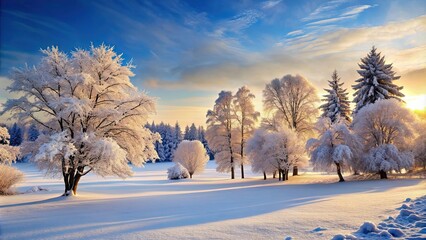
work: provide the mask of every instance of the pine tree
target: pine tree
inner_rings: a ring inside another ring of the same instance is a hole
[[[40,135],[39,131],[36,126],[35,124],[31,124],[28,130],[27,135],[27,140],[30,141],[35,141],[38,137]]]
[[[14,123],[12,127],[12,128],[9,129],[10,139],[10,145],[13,146],[18,146],[22,143],[23,139],[21,126],[20,128],[17,124],[18,123]]]
[[[342,87],[344,83],[340,83],[340,78],[335,70],[332,75],[332,79],[328,81],[330,89],[323,89],[329,94],[323,95],[325,99],[322,99],[325,103],[319,107],[323,112],[321,117],[326,117],[330,118],[333,123],[337,121],[340,118],[345,120],[349,122],[350,120],[349,116],[350,114],[350,104],[348,98],[346,90]]]
[[[186,140],[194,141],[192,140],[197,140],[198,138],[197,129],[194,123],[192,123],[189,129],[188,135],[188,139]]]
[[[189,129],[190,131],[189,126],[186,126],[184,132],[183,140],[184,139],[185,140],[189,140]]]
[[[361,59],[362,64],[358,64],[361,69],[357,71],[362,77],[355,81],[358,83],[352,86],[355,91],[354,96],[354,101],[356,104],[354,115],[362,108],[368,104],[374,103],[380,99],[388,99],[393,98],[402,101],[401,98],[405,96],[399,91],[404,88],[393,84],[393,80],[397,80],[401,77],[396,75],[396,74],[392,69],[392,64],[385,64],[385,58],[381,56],[381,52],[377,53],[377,49],[373,46],[367,57]]]

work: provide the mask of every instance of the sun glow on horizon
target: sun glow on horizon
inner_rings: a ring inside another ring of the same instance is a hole
[[[406,106],[410,109],[413,110],[426,110],[426,95],[419,95],[415,96],[409,96],[405,97]]]

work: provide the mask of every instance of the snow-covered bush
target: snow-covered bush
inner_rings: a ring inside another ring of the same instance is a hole
[[[13,194],[12,186],[13,186],[23,180],[23,173],[15,168],[12,167],[4,164],[0,164],[0,195],[4,195]]]
[[[168,179],[173,180],[175,180],[187,178],[189,177],[189,173],[188,170],[179,163],[176,163],[173,167],[169,168],[168,169],[167,171],[168,175]]]
[[[154,134],[143,126],[149,115],[155,112],[155,103],[153,99],[145,94],[139,92],[129,79],[133,76],[131,64],[123,65],[123,56],[116,53],[112,47],[102,45],[98,47],[91,46],[90,50],[77,49],[69,55],[60,51],[57,47],[47,48],[41,52],[45,55],[37,66],[14,70],[10,76],[13,81],[7,90],[24,96],[17,99],[9,99],[4,106],[4,112],[10,112],[23,123],[36,122],[42,133],[33,143],[38,149],[29,148],[34,159],[40,168],[50,175],[63,177],[65,188],[64,195],[76,194],[78,184],[82,176],[90,172],[103,176],[114,175],[124,178],[132,174],[130,163],[135,166],[141,166],[148,160],[158,159],[153,145],[159,138],[159,134]]]
[[[191,179],[193,174],[200,173],[204,170],[205,166],[209,159],[206,150],[201,142],[197,140],[189,141],[184,139],[178,146],[174,154],[173,162],[181,164],[188,172]]]
[[[330,118],[326,117],[324,118],[320,118],[316,125],[316,128],[319,134],[319,138],[317,139],[312,138],[307,141],[306,147],[311,156],[310,160],[314,167],[314,170],[327,171],[336,169],[340,183],[344,181],[342,174],[342,170],[351,167],[353,158],[362,147],[362,145],[357,136],[349,129],[345,123],[346,120],[338,117],[333,124]]]
[[[416,119],[411,111],[403,107],[399,101],[394,99],[380,100],[373,104],[370,104],[364,107],[355,115],[353,123],[353,129],[364,141],[366,154],[362,158],[362,165],[365,171],[372,172],[379,172],[382,179],[387,177],[387,172],[394,170],[399,172],[402,169],[410,169],[413,165],[414,157],[412,152],[413,148],[413,140],[415,137],[415,131],[413,125]]]
[[[3,127],[0,127],[0,145],[8,145],[10,141],[10,136],[7,128]]]
[[[9,146],[9,134],[7,129],[3,127],[0,127],[0,164],[9,165],[16,161],[20,154],[20,149],[19,147]]]

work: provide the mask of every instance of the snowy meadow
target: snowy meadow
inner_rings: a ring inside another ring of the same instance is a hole
[[[284,184],[273,179],[264,180],[259,175],[247,171],[245,179],[230,180],[227,174],[216,173],[214,161],[207,163],[205,172],[191,179],[175,181],[167,179],[167,168],[173,165],[169,163],[148,164],[143,168],[134,168],[135,176],[126,180],[113,177],[101,178],[91,174],[81,184],[78,196],[64,199],[61,195],[63,191],[63,185],[60,179],[48,179],[31,164],[19,163],[14,165],[25,173],[25,180],[17,186],[20,194],[1,198],[0,207],[1,239],[174,239],[232,239],[243,236],[247,239],[284,239],[288,237],[295,239],[329,239],[338,234],[353,234],[366,220],[377,224],[390,217],[395,218],[399,215],[398,209],[407,198],[415,199],[425,194],[426,181],[421,179],[400,179],[336,182],[336,176],[302,171],[300,175],[292,178]]]

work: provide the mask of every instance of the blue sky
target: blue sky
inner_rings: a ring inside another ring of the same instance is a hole
[[[261,109],[261,90],[266,82],[286,74],[300,74],[308,78],[321,91],[334,68],[339,70],[348,88],[356,78],[357,62],[368,52],[372,45],[376,45],[404,78],[408,95],[416,96],[425,94],[426,88],[420,90],[410,86],[417,86],[426,67],[426,40],[425,27],[426,1],[358,1],[342,0],[320,1],[196,1],[61,1],[25,1],[16,0],[12,1],[1,1],[0,62],[0,102],[9,96],[3,90],[9,82],[8,73],[12,67],[37,64],[41,55],[39,49],[54,45],[66,52],[103,43],[115,46],[116,51],[124,54],[126,60],[132,60],[137,67],[134,71],[136,75],[132,81],[139,88],[158,98],[158,114],[153,119],[172,123],[178,120],[184,124],[194,121],[199,124],[203,124],[205,113],[213,104],[219,89],[235,90],[240,86],[247,85],[257,94],[257,105]]]

